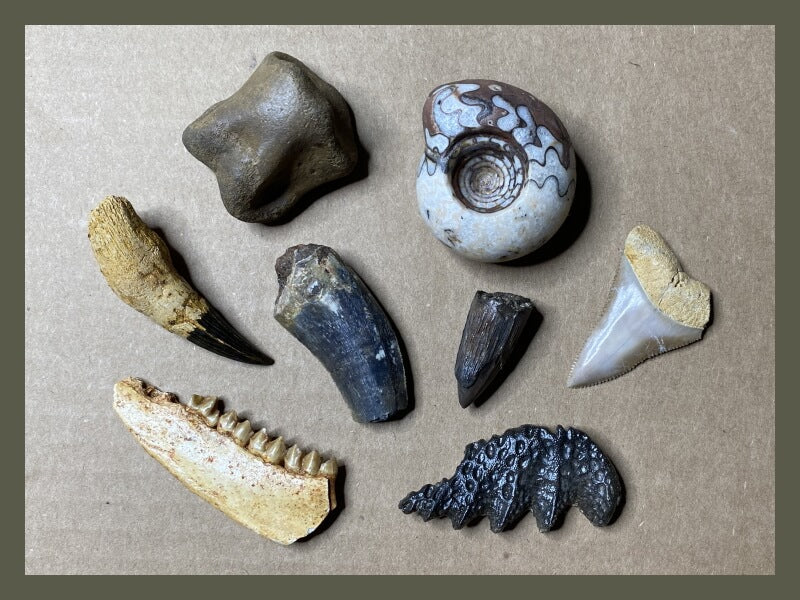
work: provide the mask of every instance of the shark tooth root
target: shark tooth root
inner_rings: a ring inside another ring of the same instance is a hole
[[[127,199],[116,196],[107,196],[89,215],[88,233],[91,246],[101,271],[112,291],[126,303],[169,331],[215,353],[239,361],[256,364],[272,364],[272,360],[246,340],[229,322],[176,271],[169,251],[163,239],[143,222]]]
[[[177,396],[163,392],[139,379],[129,378],[118,382],[114,388],[114,408],[126,427],[146,451],[189,489],[241,524],[272,540],[285,545],[307,536],[317,528],[336,506],[335,481],[311,474],[315,460],[302,461],[309,469],[296,468],[291,472],[268,458],[287,453],[281,437],[264,446],[268,435],[262,430],[253,435],[249,421],[237,422],[236,413],[230,410],[220,420],[217,408],[210,414],[218,421],[224,421],[225,429],[209,426],[198,416],[199,408],[217,403],[215,398],[195,398],[188,406],[178,402]],[[290,464],[300,465],[300,450],[294,445],[290,453]],[[263,449],[268,451],[264,458],[248,450]]]
[[[398,335],[383,309],[355,271],[346,264],[332,248],[314,244],[305,244],[289,248],[276,262],[275,266],[280,290],[273,309],[276,320],[315,355],[328,370],[351,411],[354,419],[359,422],[385,421],[402,416],[409,404],[405,362]]]
[[[692,278],[682,270],[676,256],[660,235],[650,227],[641,225],[634,228],[627,237],[617,276],[612,288],[605,313],[574,363],[568,382],[568,387],[581,387],[599,384],[624,374],[646,360],[700,340],[710,320],[711,294],[709,287]]]
[[[313,450],[303,457],[301,464],[302,471],[310,475],[316,475],[319,471],[321,464],[321,458],[319,454],[316,450]]]

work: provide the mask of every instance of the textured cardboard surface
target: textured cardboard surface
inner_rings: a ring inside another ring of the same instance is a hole
[[[774,573],[774,29],[738,27],[324,27],[30,27],[26,33],[26,559],[27,573]],[[464,261],[436,241],[417,214],[414,180],[423,145],[419,111],[428,92],[441,82],[480,77],[504,81],[535,93],[562,117],[585,169],[570,226],[547,259],[523,266],[487,265]],[[345,466],[344,509],[324,533],[284,548],[238,525],[183,487],[135,443],[111,408],[113,382],[132,374],[187,399],[191,393],[218,394],[257,425],[337,456]],[[232,94],[272,49],[293,54],[338,89],[351,105],[369,161],[369,176],[323,197],[287,225],[273,227],[241,223],[224,211],[213,174],[182,147],[181,132],[209,105]],[[598,530],[573,508],[559,530],[540,535],[530,515],[509,533],[491,534],[485,520],[464,530],[402,514],[396,504],[409,491],[452,474],[467,443],[524,423],[575,426],[588,432],[615,462],[627,487],[627,503],[617,523]],[[416,409],[398,423],[355,424],[325,369],[271,317],[277,286],[273,262],[289,246],[306,241],[331,245],[360,273],[395,321],[407,347],[414,378]],[[689,274],[711,286],[714,320],[702,341],[645,363],[621,378],[590,389],[570,390],[564,385],[571,365],[602,312],[626,234],[637,223],[648,223],[665,237]],[[244,365],[216,356],[162,330],[112,295],[96,266],[86,238],[87,213],[107,194],[125,195],[182,257],[193,282],[238,328],[277,360],[270,368]],[[512,292],[531,297],[544,319],[525,355],[497,393],[479,408],[460,409],[452,369],[466,313],[475,289]]]

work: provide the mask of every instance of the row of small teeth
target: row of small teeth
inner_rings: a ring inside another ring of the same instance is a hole
[[[289,471],[311,475],[320,475],[330,478],[335,478],[338,470],[338,462],[332,457],[323,463],[319,453],[315,449],[304,456],[297,444],[287,448],[282,436],[270,440],[265,428],[254,433],[248,420],[239,421],[236,411],[231,411],[221,414],[217,407],[218,398],[205,396],[193,395],[188,406],[189,409],[202,415],[208,425],[232,437],[239,446],[246,447],[249,451],[270,463],[282,466]]]

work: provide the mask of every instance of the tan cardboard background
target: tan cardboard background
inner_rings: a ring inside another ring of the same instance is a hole
[[[280,27],[29,27],[26,32],[26,571],[30,573],[774,573],[774,27]],[[491,78],[525,88],[549,104],[566,124],[585,169],[567,242],[547,259],[527,266],[483,265],[462,260],[435,240],[416,213],[414,179],[423,144],[419,111],[428,92],[440,83],[464,78]],[[186,398],[192,393],[217,394],[258,425],[336,456],[345,464],[344,509],[322,534],[287,548],[260,538],[186,490],[135,443],[111,408],[113,382],[132,374]],[[270,227],[241,223],[226,214],[212,173],[183,149],[180,133],[209,105],[232,94],[272,49],[295,55],[338,89],[351,105],[369,161],[369,176],[316,201],[288,225]],[[574,508],[560,530],[541,535],[530,515],[511,531],[492,535],[485,520],[464,530],[402,514],[396,504],[408,492],[452,474],[467,443],[524,423],[573,426],[586,430],[614,460],[627,486],[627,504],[616,524],[596,529]],[[324,367],[270,316],[278,287],[272,264],[287,246],[307,242],[329,244],[357,269],[395,321],[409,351],[417,408],[401,421],[377,425],[355,424]],[[638,222],[661,231],[689,273],[713,290],[713,323],[701,342],[650,361],[617,380],[582,391],[565,388],[569,368],[602,312],[626,234]],[[194,283],[238,328],[277,360],[273,367],[248,366],[215,356],[161,329],[114,297],[98,271],[86,239],[87,213],[107,194],[125,195],[183,258]],[[531,297],[545,319],[525,355],[497,393],[478,409],[459,408],[452,368],[469,302],[476,289],[514,292]]]

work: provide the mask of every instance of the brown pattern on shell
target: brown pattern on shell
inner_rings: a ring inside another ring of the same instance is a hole
[[[491,99],[497,95],[516,107],[523,105],[528,107],[537,127],[542,126],[548,129],[555,139],[563,145],[563,151],[559,158],[565,169],[570,167],[571,141],[566,129],[556,114],[544,103],[526,91],[511,85],[491,80],[481,79],[472,79],[453,82],[437,86],[428,96],[423,107],[423,126],[431,135],[442,134],[433,117],[433,101],[438,92],[444,88],[464,84],[475,84],[481,86],[477,90],[461,93],[454,89],[453,93],[458,99],[465,98],[467,104],[480,104],[484,107],[476,119],[480,125],[493,133],[508,137],[510,133],[496,126],[497,120],[507,115],[508,111],[494,104]],[[541,141],[536,136],[533,143],[541,148]],[[500,86],[500,90],[494,90],[489,86]]]

